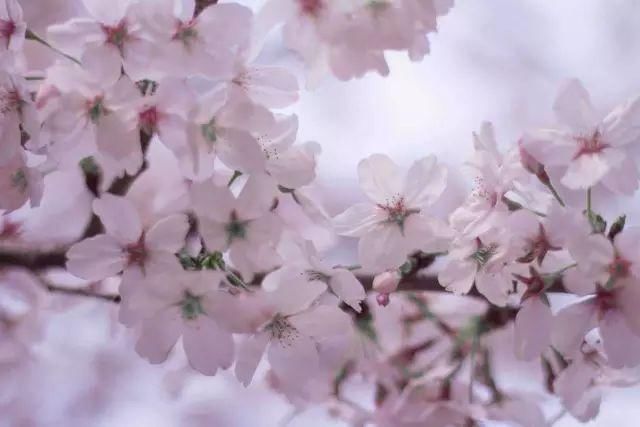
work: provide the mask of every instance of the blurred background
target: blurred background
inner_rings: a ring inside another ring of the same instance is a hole
[[[482,121],[493,121],[500,146],[514,145],[523,130],[553,122],[551,107],[559,83],[567,77],[579,77],[591,93],[594,106],[606,110],[630,96],[640,94],[640,2],[633,0],[565,0],[561,2],[495,0],[483,1],[458,1],[448,15],[439,21],[439,32],[431,37],[431,53],[421,63],[412,63],[402,54],[390,54],[391,76],[384,78],[374,75],[346,83],[328,79],[313,92],[303,92],[299,103],[292,110],[300,116],[300,140],[315,140],[322,145],[316,189],[331,215],[364,198],[358,188],[356,167],[361,158],[377,152],[388,154],[400,164],[409,165],[414,159],[433,153],[450,166],[454,182],[462,182],[462,164],[471,152],[471,133],[479,129]],[[262,375],[246,390],[227,372],[211,378],[184,375],[185,362],[179,354],[164,365],[152,367],[135,355],[130,334],[113,322],[116,307],[100,302],[74,303],[62,300],[58,304],[68,304],[62,314],[59,307],[50,307],[45,333],[32,358],[22,369],[2,373],[0,396],[13,402],[7,410],[22,415],[7,422],[0,413],[0,426],[155,426],[245,426],[276,427],[291,415],[292,407],[282,398],[270,391]],[[594,426],[636,427],[640,418],[640,388],[609,391]],[[21,0],[31,26],[43,32],[47,24],[64,20],[75,7],[73,0]],[[323,410],[309,410],[291,419],[290,426],[342,426]],[[500,361],[505,384],[536,380],[536,375],[522,374],[531,367],[509,360]],[[263,61],[294,64],[290,54],[282,50],[274,37],[266,46]],[[626,214],[640,213],[636,200],[625,202]],[[580,425],[567,415],[555,425],[562,427]],[[337,242],[349,257],[353,242]],[[263,2],[246,0],[241,2],[255,9]],[[510,332],[506,330],[504,339],[508,342]]]

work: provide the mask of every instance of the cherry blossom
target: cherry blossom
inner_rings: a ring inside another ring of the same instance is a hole
[[[255,103],[270,108],[282,108],[290,106],[298,100],[299,94],[298,82],[295,75],[286,68],[255,63],[252,59],[248,48],[240,51],[235,61],[233,76],[229,85],[231,96],[240,94],[248,97]]]
[[[483,294],[491,303],[498,305],[506,304],[508,296],[514,289],[514,273],[521,271],[521,267],[513,263],[518,256],[508,235],[503,231],[494,230],[475,238],[460,237],[452,242],[449,252],[449,260],[437,276],[440,284],[449,290],[457,294],[464,294],[469,292],[474,284],[479,292]]]
[[[504,155],[498,151],[492,123],[484,122],[479,133],[474,133],[474,157],[467,164],[475,173],[473,190],[462,205],[451,214],[450,221],[452,227],[469,236],[474,237],[485,232],[496,224],[504,219],[509,209],[504,198],[508,192],[518,192],[517,181],[526,178],[526,173],[519,160],[519,154],[518,150],[512,150]]]
[[[318,253],[312,242],[306,241],[290,244],[288,250],[280,250],[287,262],[283,267],[269,274],[268,278],[263,282],[265,286],[269,286],[269,281],[280,282],[323,282],[331,292],[357,312],[361,311],[360,302],[364,300],[366,295],[362,284],[358,281],[353,272],[345,268],[337,267],[331,267]]]
[[[431,154],[417,159],[405,170],[385,155],[364,153],[356,171],[365,201],[348,201],[342,214],[329,215],[337,185],[320,176],[321,144],[304,138],[307,106],[295,103],[328,76],[345,82],[372,72],[387,76],[391,51],[419,61],[429,53],[431,38],[453,6],[451,0],[268,0],[259,5],[197,0],[87,0],[42,6],[35,1],[0,0],[0,367],[10,374],[0,381],[1,406],[11,423],[37,424],[15,384],[41,384],[41,365],[60,351],[49,351],[50,320],[103,316],[108,334],[127,354],[160,365],[172,397],[190,392],[185,385],[197,374],[214,375],[233,366],[236,380],[249,387],[263,358],[269,369],[265,379],[270,391],[284,396],[297,414],[321,406],[335,418],[357,426],[447,426],[497,422],[539,427],[555,422],[542,409],[552,400],[583,423],[597,416],[606,386],[628,387],[639,381],[635,370],[640,364],[640,232],[617,195],[632,195],[638,187],[638,100],[637,95],[604,115],[595,110],[585,89],[578,80],[565,81],[552,107],[558,122],[546,128],[510,129],[514,144],[500,148],[490,121],[472,134],[473,154],[464,165],[473,174],[467,193],[457,184],[457,163],[448,169]],[[119,376],[139,373],[109,354],[117,351],[79,335],[76,341],[98,353],[89,367],[100,372],[78,402],[64,402],[65,415],[89,415]],[[523,380],[529,366],[541,366],[547,391],[533,394],[505,379],[503,360],[522,359]],[[339,236],[358,238],[356,256]],[[74,352],[64,355],[81,374]],[[196,423],[200,409],[181,418]],[[185,354],[173,350],[180,340]]]
[[[21,51],[25,38],[26,28],[26,24],[23,19],[23,11],[17,0],[3,0],[0,4],[0,60],[6,52],[17,53]]]
[[[29,201],[32,207],[38,206],[44,190],[42,175],[37,168],[29,166],[27,162],[27,156],[23,149],[18,149],[4,164],[0,163],[0,208],[8,211],[12,211],[19,208]]]
[[[142,6],[151,10],[140,14],[144,29],[150,34],[153,41],[164,47],[158,54],[158,67],[175,76],[191,76],[195,74],[205,75],[209,78],[225,78],[230,77],[236,49],[247,44],[250,31],[252,14],[249,8],[236,4],[216,4],[206,8],[198,15],[194,16],[195,2],[180,2],[173,0],[159,0],[161,1],[143,3]],[[235,28],[228,32],[227,28]]]
[[[199,100],[197,110],[192,113],[191,123],[188,129],[189,152],[182,157],[187,165],[192,164],[193,171],[200,177],[210,177],[213,172],[213,162],[216,156],[228,167],[243,173],[261,171],[265,169],[263,154],[259,144],[253,134],[264,130],[271,126],[275,119],[271,113],[266,108],[254,105],[245,96],[235,96],[224,88],[219,87],[202,95]],[[210,168],[204,169],[203,165],[209,164]]]
[[[524,142],[526,149],[545,166],[559,168],[563,171],[561,182],[570,189],[586,189],[600,183],[612,191],[624,194],[632,194],[638,187],[638,174],[636,162],[629,155],[629,147],[638,140],[637,126],[638,100],[632,99],[616,108],[603,117],[592,106],[588,92],[578,80],[573,79],[568,81],[561,87],[553,106],[554,111],[561,127],[532,132],[525,137]]]
[[[281,277],[273,276],[264,283],[277,287],[266,292],[265,299],[270,308],[271,316],[257,332],[240,344],[235,369],[236,376],[246,387],[251,381],[262,355],[266,351],[271,368],[287,388],[298,388],[311,379],[321,364],[321,351],[323,343],[329,344],[333,338],[340,337],[350,333],[350,323],[347,315],[334,306],[312,304],[326,289],[326,284],[320,281],[303,281],[279,280]]]
[[[147,229],[144,228],[136,208],[131,202],[124,198],[105,193],[93,202],[93,210],[103,223],[106,232],[83,240],[72,246],[67,253],[67,269],[74,275],[89,280],[100,280],[117,274],[123,271],[127,274],[136,277],[157,272],[169,271],[178,267],[178,261],[174,254],[184,246],[185,238],[189,225],[185,215],[173,215],[160,219]]]
[[[320,153],[320,146],[314,142],[307,142],[302,144],[294,145],[298,128],[298,120],[296,115],[289,115],[277,114],[271,126],[257,134],[257,139],[262,149],[265,160],[264,170],[276,180],[279,185],[287,189],[295,189],[311,183],[315,177],[316,167],[316,158]]]
[[[83,4],[89,14],[88,18],[74,18],[62,24],[54,25],[48,28],[48,35],[53,44],[64,52],[80,59],[82,63],[93,75],[100,76],[107,81],[114,82],[120,77],[122,68],[133,80],[141,80],[147,77],[151,77],[149,70],[154,58],[157,54],[157,48],[150,37],[146,34],[140,24],[136,11],[137,3],[126,0],[119,0],[108,4],[98,0],[82,0]]]
[[[274,248],[281,235],[281,222],[271,210],[276,194],[275,184],[266,177],[251,176],[236,199],[227,187],[217,186],[211,182],[194,183],[191,189],[192,202],[199,221],[199,229],[206,247],[210,251],[229,251],[230,260],[243,276],[249,277],[254,273],[268,270],[276,266],[281,261]]]
[[[429,217],[425,210],[436,201],[445,189],[447,172],[443,166],[438,164],[434,157],[426,157],[414,163],[407,172],[402,172],[396,164],[386,156],[378,154],[361,161],[358,167],[360,185],[370,201],[353,206],[333,219],[337,232],[342,235],[352,237],[359,237],[359,257],[363,267],[381,270],[397,267],[403,263],[410,252],[416,250],[437,251],[446,237],[442,231],[443,226],[435,218]]]
[[[218,369],[230,367],[233,361],[234,345],[231,333],[224,326],[226,315],[231,312],[229,304],[233,304],[233,298],[219,287],[224,275],[220,272],[208,271],[184,272],[176,276],[149,276],[142,284],[140,293],[123,300],[123,308],[134,315],[138,320],[140,335],[135,347],[138,354],[155,364],[164,362],[180,336],[190,365],[196,370],[206,375],[214,375]]]

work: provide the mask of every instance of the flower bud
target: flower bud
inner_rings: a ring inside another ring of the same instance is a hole
[[[382,273],[375,276],[373,280],[373,289],[378,292],[382,294],[388,294],[394,292],[397,288],[400,281],[401,277],[400,273],[396,270],[386,271]]]
[[[376,297],[376,302],[377,302],[379,306],[385,307],[389,304],[390,300],[389,298],[389,294],[385,293],[379,293]]]
[[[529,172],[533,174],[545,185],[550,182],[550,180],[547,174],[543,164],[533,157],[524,147],[521,139],[518,143],[521,165]]]

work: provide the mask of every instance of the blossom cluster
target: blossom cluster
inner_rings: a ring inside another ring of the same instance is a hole
[[[240,4],[173,0],[82,0],[82,15],[50,26],[42,36],[32,31],[17,0],[0,0],[0,252],[11,251],[13,261],[0,271],[0,365],[18,363],[42,335],[41,306],[56,292],[112,299],[118,303],[118,322],[131,330],[137,355],[157,365],[182,352],[192,369],[207,376],[231,368],[238,381],[248,387],[265,353],[272,387],[299,407],[321,403],[353,425],[409,426],[418,425],[449,426],[496,420],[529,427],[552,424],[542,407],[552,394],[575,417],[584,422],[597,416],[603,387],[632,384],[630,369],[640,366],[640,228],[625,225],[626,217],[606,219],[598,212],[610,198],[634,195],[640,180],[640,98],[632,98],[604,115],[592,105],[587,91],[577,79],[564,82],[552,107],[558,121],[545,128],[524,130],[518,142],[506,150],[499,149],[492,124],[485,122],[473,137],[474,154],[467,164],[474,184],[460,205],[446,215],[434,208],[449,188],[450,169],[430,154],[404,169],[384,154],[372,154],[358,164],[359,183],[367,200],[331,217],[308,189],[315,179],[320,144],[298,140],[298,116],[287,111],[299,98],[298,78],[292,70],[261,62],[260,49],[273,28],[283,25],[283,42],[304,60],[309,87],[328,74],[345,81],[372,71],[387,75],[386,51],[406,51],[413,61],[429,52],[427,36],[452,5],[443,0],[270,0],[256,13]],[[85,219],[64,218],[87,227],[64,246],[63,263],[56,260],[55,251],[24,230],[26,218],[51,194],[67,191],[52,177],[63,170],[83,179],[88,200]],[[513,332],[513,354],[522,361],[541,360],[549,392],[543,399],[499,387],[492,375],[493,337],[504,328]],[[327,253],[317,247],[292,216],[358,242],[358,265],[333,265]],[[162,176],[161,155],[169,158],[180,176],[174,187],[152,180],[141,186],[156,165]],[[43,259],[87,288],[79,290],[51,283],[36,261]],[[421,272],[437,259],[437,289],[474,297],[428,294],[410,283],[426,284]],[[375,404],[370,408],[345,397],[345,390],[359,381],[375,389]],[[26,48],[30,43],[46,50],[45,66],[34,66]],[[575,297],[558,311],[551,295],[560,290]],[[100,292],[116,284],[115,298]]]

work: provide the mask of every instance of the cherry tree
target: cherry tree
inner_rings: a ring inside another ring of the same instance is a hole
[[[409,165],[400,165],[384,153],[367,153],[354,173],[367,200],[330,215],[312,191],[323,142],[300,140],[298,117],[287,109],[327,79],[352,80],[369,73],[390,74],[386,56],[395,50],[418,62],[429,53],[429,36],[439,28],[441,16],[456,13],[451,0],[267,0],[257,12],[239,4],[212,0],[81,0],[76,16],[36,33],[18,0],[0,1],[0,370],[21,373],[38,357],[34,348],[46,341],[47,318],[92,300],[118,308],[111,325],[132,335],[130,350],[151,364],[163,364],[183,353],[184,375],[214,376],[228,369],[243,386],[252,387],[262,358],[269,368],[269,385],[299,410],[318,405],[353,426],[473,426],[495,421],[522,426],[548,426],[565,413],[583,422],[596,419],[606,389],[636,384],[640,355],[640,230],[624,216],[607,219],[600,214],[602,196],[630,197],[640,182],[640,100],[634,96],[607,112],[592,104],[586,87],[577,79],[558,83],[558,96],[550,107],[557,120],[540,129],[522,129],[521,139],[501,147],[491,122],[480,123],[468,141],[474,153],[465,163],[471,182],[459,205],[445,214],[433,208],[448,190],[453,171],[427,151]],[[496,360],[505,352],[540,364],[545,393],[535,395],[500,384]],[[357,243],[357,263],[335,262],[336,248],[319,247],[304,229],[313,226]],[[275,38],[297,57],[305,72],[259,61],[268,37]],[[29,229],[35,214],[50,230],[69,224],[71,238]],[[168,166],[150,153],[160,149],[175,166],[179,180],[160,177]],[[366,405],[350,392],[354,383],[370,392],[374,405]],[[495,343],[501,331],[512,331],[514,345],[508,349]],[[18,398],[1,396],[0,406],[9,418]],[[30,63],[26,45],[40,45],[41,61]],[[572,301],[560,309],[551,300],[560,292]],[[146,180],[153,168],[162,172]]]

